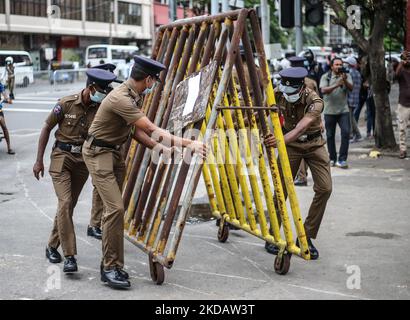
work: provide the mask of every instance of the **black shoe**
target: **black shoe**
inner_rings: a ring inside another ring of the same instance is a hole
[[[268,243],[269,242],[265,242],[265,248],[267,252],[274,255],[278,255],[279,251],[279,249],[276,245]]]
[[[62,258],[60,254],[57,250],[57,249],[47,246],[46,249],[46,257],[49,261],[51,263],[60,263],[62,260]]]
[[[68,273],[70,273],[78,271],[77,263],[75,257],[73,256],[67,256],[66,258],[65,256],[63,272]]]
[[[117,268],[117,270],[121,275],[123,278],[127,280],[128,278],[129,280],[129,275],[125,270]],[[103,266],[101,263],[100,268],[100,272],[102,275],[103,270]],[[104,282],[107,282],[102,279],[101,280]]]
[[[129,288],[130,286],[130,282],[126,279],[125,279],[121,273],[123,270],[115,268],[116,269],[106,270],[102,270],[101,273],[101,281],[108,284],[110,287],[115,288]]]
[[[308,184],[307,185],[307,180],[296,179],[294,182],[294,185],[297,186],[307,186]]]
[[[307,238],[307,241],[310,253],[310,259],[313,260],[317,260],[319,257],[319,253],[317,249],[314,246],[310,238]],[[299,241],[297,238],[296,245],[297,246],[299,247]]]
[[[96,227],[88,226],[87,231],[87,235],[95,238],[101,240],[102,238],[102,232],[100,228],[98,227]]]

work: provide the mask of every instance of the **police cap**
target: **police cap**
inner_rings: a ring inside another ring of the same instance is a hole
[[[145,57],[136,55],[135,57],[134,55],[134,63],[135,61],[133,68],[136,68],[149,75],[155,78],[159,81],[159,75],[161,71],[166,69],[166,67],[161,63],[152,59]]]
[[[302,57],[294,56],[295,57],[291,57],[287,60],[289,60],[291,64],[291,67],[304,67],[304,61],[306,61],[306,58]]]
[[[116,79],[116,75],[112,72],[101,69],[95,68],[91,68],[86,71],[86,73],[88,78],[87,80],[87,84],[97,84],[101,89],[106,90],[108,89],[110,83],[114,81]]]
[[[113,73],[116,68],[116,65],[109,63],[105,63],[103,64],[97,65],[92,68],[99,69],[100,69],[112,72]]]
[[[282,70],[279,74],[281,77],[281,84],[286,86],[299,87],[304,84],[304,79],[308,74],[307,70],[305,68],[301,67],[293,67]]]

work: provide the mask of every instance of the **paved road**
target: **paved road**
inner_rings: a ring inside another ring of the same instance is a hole
[[[410,230],[410,161],[386,157],[379,159],[371,159],[354,146],[350,158],[351,170],[333,169],[333,193],[316,243],[321,255],[319,261],[305,261],[293,256],[290,272],[285,276],[278,276],[273,270],[273,258],[264,251],[263,242],[241,231],[232,231],[227,243],[222,244],[217,241],[214,221],[187,224],[174,267],[166,273],[165,283],[159,287],[151,282],[146,255],[126,241],[125,246],[126,268],[131,275],[132,289],[125,291],[112,290],[101,284],[99,277],[98,266],[101,254],[101,243],[86,236],[91,200],[91,190],[89,182],[81,196],[75,212],[75,225],[78,242],[79,273],[70,277],[62,273],[62,265],[50,265],[44,257],[44,249],[51,229],[56,207],[56,200],[49,175],[38,183],[33,177],[31,171],[35,156],[39,131],[48,112],[54,105],[57,97],[78,90],[72,87],[62,92],[50,93],[25,91],[17,94],[18,99],[12,106],[5,108],[6,119],[12,135],[12,142],[16,152],[15,156],[6,155],[4,141],[0,147],[0,299],[255,299],[410,299],[410,260],[409,256]],[[302,212],[306,212],[313,194],[311,187],[297,189]],[[202,182],[196,193],[196,199],[207,199]],[[46,165],[50,162],[47,154]]]

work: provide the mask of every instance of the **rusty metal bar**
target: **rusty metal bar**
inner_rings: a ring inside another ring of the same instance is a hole
[[[162,26],[159,28],[159,32],[165,29],[178,28],[180,28],[186,25],[196,25],[204,23],[202,22],[212,23],[216,21],[217,22],[221,22],[228,18],[232,20],[236,20],[243,9],[239,9],[239,10],[232,11],[211,16],[207,15],[200,16],[196,17],[183,19],[179,20],[167,25]]]
[[[149,108],[147,116],[151,121],[153,121],[158,110],[159,106],[159,102],[164,85],[165,80],[166,76],[167,78],[169,65],[171,61],[172,53],[175,47],[177,37],[179,33],[177,29],[174,29],[171,34],[170,40],[167,44],[166,50],[165,57],[163,62],[167,69],[160,73],[160,78],[161,82],[158,84],[158,88],[154,91],[154,95],[151,102],[151,108]],[[128,208],[130,200],[132,194],[143,157],[145,150],[145,146],[139,145],[136,150],[132,163],[132,169],[129,175],[123,194],[124,207]]]
[[[218,88],[216,97],[214,101],[212,110],[208,124],[207,129],[213,128],[218,114],[216,107],[221,104],[223,98],[228,84],[230,80],[233,65],[238,49],[241,36],[243,32],[248,13],[248,9],[242,9],[239,14],[237,24],[237,28],[235,29],[224,66],[224,70]],[[171,247],[175,253],[182,237],[182,232],[192,200],[194,194],[194,190],[200,177],[203,163],[196,161],[187,186],[185,197],[183,202],[177,219],[175,232],[172,240]],[[181,168],[173,194],[172,206],[170,206],[171,212],[177,209],[178,204],[190,165],[183,162]],[[161,237],[161,242],[166,243],[169,233],[170,232],[162,232]],[[210,133],[207,130],[204,137],[204,141],[208,142]],[[225,43],[223,43],[223,48],[221,54],[221,58],[225,47]],[[184,159],[188,151],[184,150]],[[219,69],[219,67],[215,74],[215,78]]]
[[[271,107],[253,106],[229,106],[223,107],[225,106],[220,106],[216,108],[218,111],[221,110],[245,110],[249,109],[254,110],[264,110],[277,111],[277,108],[275,107]]]
[[[166,108],[170,106],[167,105],[169,95],[171,93],[173,81],[175,77],[183,51],[188,34],[188,28],[184,27],[180,33],[177,29],[174,29],[176,34],[175,37],[180,34],[180,36],[178,40],[176,49],[168,48],[169,57],[173,51],[169,69],[166,76],[165,87],[162,92],[161,99],[159,106],[159,110],[156,115],[154,122],[157,125],[161,126],[161,122]],[[142,162],[139,169],[136,181],[127,210],[126,227],[133,217],[134,217],[136,205],[139,198],[142,185],[149,165],[151,153],[149,149],[144,154]]]
[[[168,106],[164,116],[162,120],[162,127],[166,127],[172,107],[173,103],[173,98],[175,94],[177,84],[182,80],[185,74],[195,39],[196,25],[190,29],[189,34],[188,40],[185,46],[183,55],[175,78],[173,82],[173,89],[168,101]],[[152,180],[155,172],[157,168],[157,164],[152,162],[147,172],[144,183],[141,193],[141,198],[145,200],[148,196],[148,193],[151,187]],[[134,218],[134,226],[138,227],[141,222],[143,211],[143,201],[139,201],[137,207]]]

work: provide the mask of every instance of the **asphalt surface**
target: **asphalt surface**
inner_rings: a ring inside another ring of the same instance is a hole
[[[62,264],[52,265],[45,259],[44,251],[54,218],[57,203],[49,174],[38,183],[32,175],[39,133],[45,118],[60,96],[79,91],[80,85],[60,87],[61,91],[51,92],[47,85],[17,90],[14,105],[4,107],[6,118],[16,156],[7,155],[4,140],[0,145],[0,299],[292,299],[410,299],[410,271],[409,247],[410,243],[410,161],[389,157],[374,159],[367,156],[372,141],[351,146],[350,170],[332,168],[333,190],[318,238],[314,243],[320,251],[320,259],[316,261],[305,261],[297,257],[292,257],[290,271],[286,276],[277,275],[273,269],[274,257],[264,251],[264,242],[242,231],[231,231],[227,243],[218,243],[214,221],[190,220],[185,229],[174,266],[165,273],[165,283],[160,287],[151,282],[147,256],[132,244],[125,240],[126,270],[130,273],[132,285],[130,290],[112,290],[100,282],[98,269],[101,256],[101,242],[86,236],[86,229],[90,217],[91,199],[91,186],[89,181],[79,199],[74,218],[77,237],[79,273],[72,275],[63,275]],[[313,196],[312,181],[309,176],[309,186],[296,188],[302,211],[304,217]],[[195,195],[195,203],[206,203],[207,199],[202,179]],[[45,157],[46,168],[49,162],[51,139]]]

